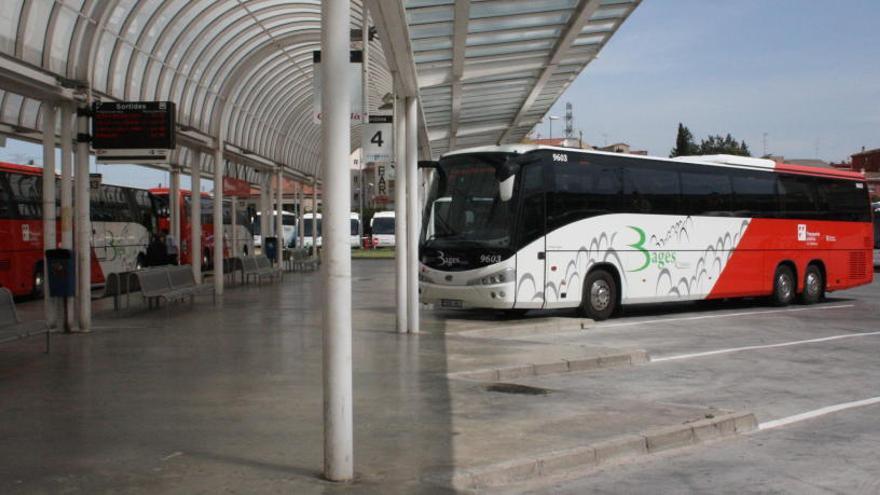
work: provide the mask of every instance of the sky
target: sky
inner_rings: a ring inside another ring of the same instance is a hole
[[[583,130],[585,141],[598,146],[622,141],[657,156],[667,156],[673,147],[678,123],[683,122],[698,140],[710,134],[732,134],[737,140],[745,140],[754,155],[763,155],[766,132],[766,152],[791,158],[819,158],[829,161],[843,161],[863,147],[880,148],[880,0],[644,0],[602,51],[561,97],[548,115],[564,116],[566,101],[574,105],[575,129]],[[146,188],[168,183],[168,172],[124,165],[92,165],[92,170],[103,174],[105,182]],[[0,154],[1,161],[41,164],[41,147],[8,139]],[[548,119],[535,130],[546,138],[549,134]],[[564,126],[561,120],[554,122],[554,135],[560,137]],[[189,177],[182,176],[182,187],[189,188]],[[203,189],[210,190],[212,182],[203,180]]]
[[[763,136],[766,132],[767,152],[791,158],[820,158],[830,162],[846,160],[863,146],[869,149],[880,146],[880,0],[644,0],[601,52],[560,98],[549,114],[564,117],[566,101],[574,104],[574,128],[583,130],[585,141],[595,145],[625,141],[637,149],[647,149],[652,155],[667,156],[674,145],[678,122],[686,124],[698,141],[710,134],[731,134],[739,140],[745,140],[755,157],[764,153]],[[560,138],[564,125],[561,119],[553,123],[553,135]],[[544,137],[550,136],[547,118],[536,130]]]

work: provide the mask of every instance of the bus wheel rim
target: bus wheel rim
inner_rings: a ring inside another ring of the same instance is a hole
[[[610,302],[611,290],[607,282],[603,280],[596,280],[592,285],[590,291],[590,303],[593,308],[598,311],[602,311],[607,308]]]

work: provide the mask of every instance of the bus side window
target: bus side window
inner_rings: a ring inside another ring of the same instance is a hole
[[[525,165],[522,173],[521,196],[522,196],[520,222],[520,247],[544,235],[545,231],[545,211],[544,186],[544,168],[542,164]]]
[[[641,164],[633,161],[625,166],[624,172],[623,211],[634,213],[657,214],[680,214],[680,191],[679,174],[676,169],[665,164],[659,165]]]
[[[684,211],[690,215],[713,216],[731,216],[731,187],[730,180],[726,172],[720,171],[711,171],[707,172],[681,172],[682,196]]]
[[[776,178],[774,174],[769,172],[735,171],[730,178],[733,191],[733,216],[760,218],[772,218],[777,217],[779,208],[776,187]]]
[[[778,178],[781,200],[782,217],[789,219],[816,219],[819,215],[819,208],[815,184],[811,177],[788,175],[780,174]]]
[[[8,191],[6,181],[9,174],[5,172],[0,172],[0,219],[9,219],[14,217],[13,207],[12,205],[11,196]]]

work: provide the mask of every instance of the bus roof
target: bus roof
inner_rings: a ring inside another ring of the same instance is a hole
[[[170,188],[161,187],[159,188],[153,188],[149,189],[149,192],[155,195],[161,196],[170,194]],[[190,190],[180,189],[179,192],[183,195],[188,196],[192,195]],[[206,192],[202,192],[201,195],[202,198],[211,198],[212,196],[211,194]]]
[[[522,154],[539,150],[550,150],[576,153],[623,157],[635,159],[647,159],[655,161],[682,162],[702,165],[754,169],[827,177],[833,177],[854,180],[865,180],[864,175],[859,172],[782,163],[767,159],[718,154],[714,155],[685,156],[673,158],[615,153],[602,151],[529,144],[513,144],[509,145],[485,146],[458,150],[444,154],[443,157],[474,153],[509,153]]]
[[[23,165],[5,162],[0,162],[0,170],[7,171],[13,171],[33,175],[38,175],[42,174],[42,168],[30,165]]]

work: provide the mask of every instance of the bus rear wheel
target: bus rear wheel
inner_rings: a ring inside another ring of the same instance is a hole
[[[796,292],[796,284],[794,275],[792,269],[784,265],[780,265],[776,270],[774,275],[773,290],[771,298],[772,304],[779,307],[788,305],[794,300]]]
[[[599,269],[590,273],[585,280],[580,310],[581,315],[597,321],[605,320],[611,316],[617,308],[618,300],[618,288],[614,278],[607,270]]]
[[[824,297],[825,287],[824,278],[820,269],[815,265],[810,265],[807,269],[804,278],[804,289],[800,296],[800,303],[807,305],[817,303]]]

